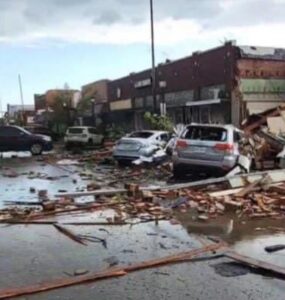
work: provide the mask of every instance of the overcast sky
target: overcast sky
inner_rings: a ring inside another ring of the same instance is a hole
[[[150,66],[150,55],[149,0],[0,0],[0,95],[3,107],[8,103],[15,104],[20,102],[16,74],[21,73],[23,84],[25,103],[33,103],[33,93],[43,93],[48,89],[62,87],[67,82],[71,88],[79,88],[83,84],[103,78],[115,78]],[[225,40],[234,39],[241,45],[253,45],[285,47],[285,17],[285,0],[154,0],[156,52],[157,61],[182,57],[198,50],[203,50],[221,45]]]

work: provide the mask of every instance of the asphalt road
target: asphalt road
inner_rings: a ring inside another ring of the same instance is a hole
[[[59,278],[67,278],[78,270],[96,272],[108,267],[111,260],[123,266],[136,262],[156,258],[202,246],[196,234],[208,234],[207,227],[191,229],[191,218],[186,216],[178,216],[183,225],[172,225],[167,222],[160,222],[158,227],[151,223],[133,226],[111,227],[67,226],[77,233],[96,235],[107,240],[107,249],[100,243],[90,243],[86,246],[75,243],[49,225],[27,225],[0,226],[0,289],[22,287]],[[98,299],[130,299],[134,300],[151,299],[197,299],[201,300],[216,299],[222,300],[235,299],[247,300],[284,299],[285,281],[269,277],[231,263],[230,259],[220,258],[213,260],[206,260],[161,267],[133,273],[120,278],[85,284],[24,297],[18,299],[52,300],[57,299],[83,300]],[[68,166],[68,171],[47,164],[34,158],[13,158],[1,160],[0,179],[0,201],[11,200],[34,200],[38,197],[29,191],[31,186],[40,189],[48,189],[50,194],[63,190],[75,190],[86,185],[86,181],[79,175],[81,166]],[[285,250],[268,255],[264,250],[264,246],[285,242],[282,221],[260,221],[241,224],[236,220],[232,234],[222,236],[238,251],[247,255],[260,258],[285,267]],[[62,217],[57,221],[68,220],[104,220],[104,215],[100,214],[76,215]],[[57,179],[32,177],[30,171],[38,172]],[[14,170],[19,176],[12,178],[3,176],[7,170]],[[220,221],[226,223],[230,217],[226,216]]]

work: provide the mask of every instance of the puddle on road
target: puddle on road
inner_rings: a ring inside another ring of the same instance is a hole
[[[263,249],[267,246],[279,244],[285,244],[285,232],[284,219],[274,219],[268,218],[241,220],[234,215],[224,215],[206,222],[201,222],[193,221],[193,215],[189,214],[184,214],[178,213],[176,216],[186,230],[190,234],[199,234],[209,236],[217,236],[225,241],[236,251],[241,254],[249,256],[275,264],[280,266],[285,267],[285,250],[280,251],[269,254]],[[233,220],[233,227],[231,228],[231,220]]]

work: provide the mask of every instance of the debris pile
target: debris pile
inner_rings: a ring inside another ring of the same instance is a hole
[[[259,114],[255,114],[248,117],[247,120],[243,123],[242,128],[247,136],[243,141],[242,150],[251,154],[254,159],[256,169],[271,169],[277,167],[283,168],[285,166],[283,161],[285,157],[285,154],[283,150],[285,145],[285,106],[281,106],[276,108],[265,111]]]
[[[196,190],[183,189],[179,191],[179,197],[172,205],[172,209],[179,209],[180,212],[187,213],[189,209],[195,210],[197,213],[197,220],[207,220],[210,218],[214,218],[226,212],[233,212],[237,213],[239,218],[243,216],[252,218],[263,217],[284,217],[285,213],[285,183],[277,184],[271,184],[270,177],[266,176],[256,180],[242,188],[211,192]],[[160,192],[157,193],[161,196]]]

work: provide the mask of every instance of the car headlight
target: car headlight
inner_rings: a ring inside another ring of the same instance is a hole
[[[43,136],[42,139],[46,142],[51,142],[51,138],[47,136]]]

